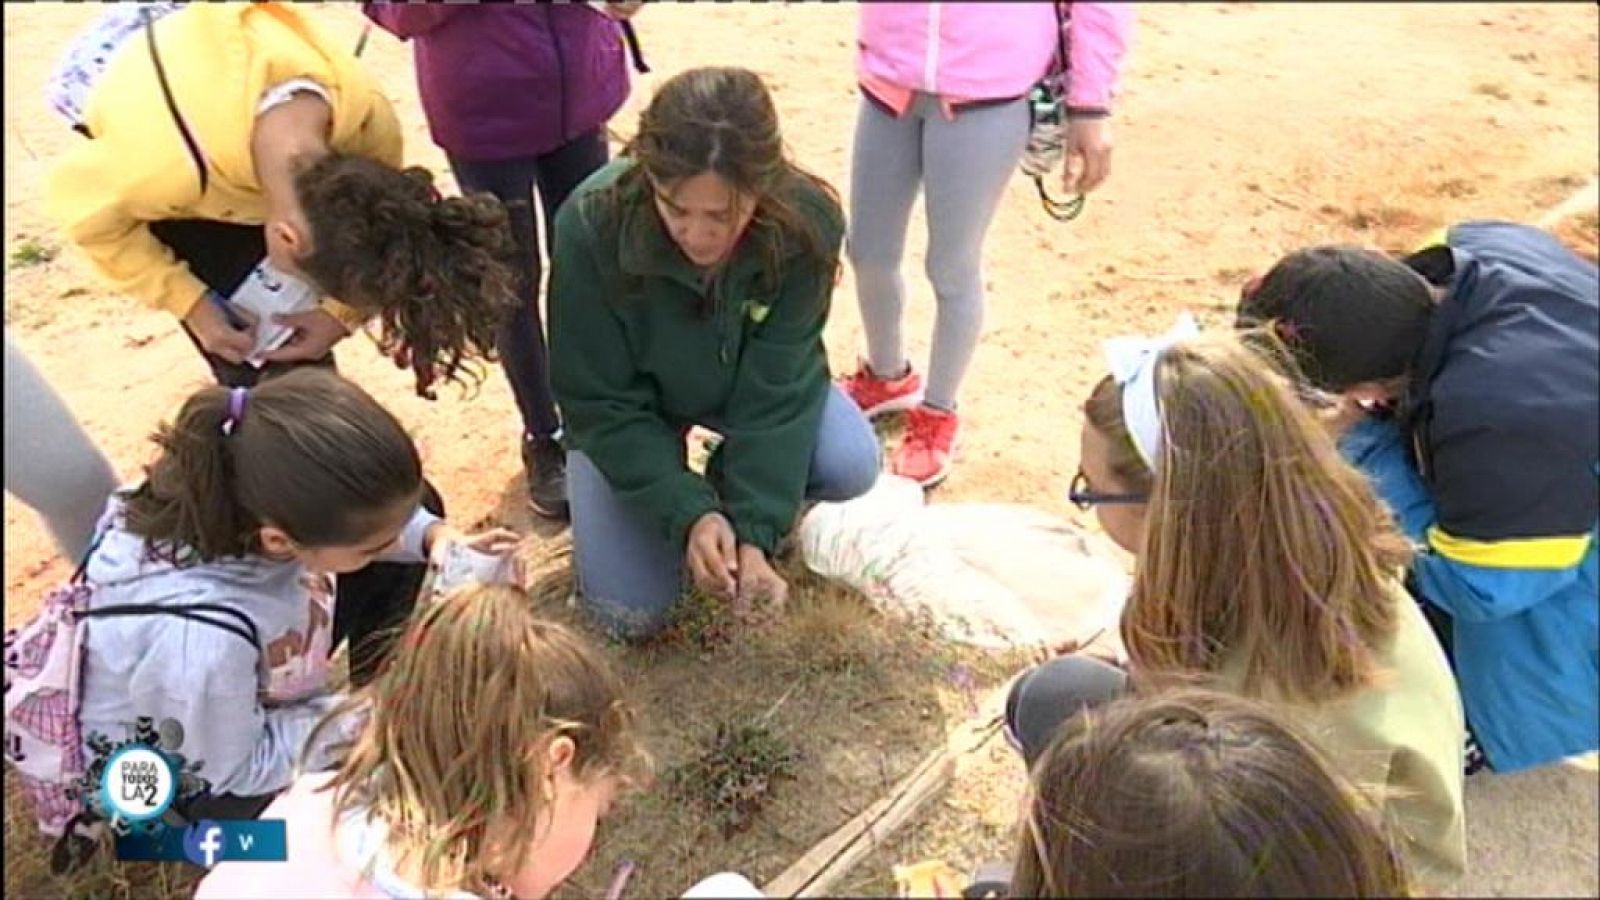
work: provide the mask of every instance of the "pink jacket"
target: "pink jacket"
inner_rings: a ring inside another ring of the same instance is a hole
[[[927,93],[970,100],[998,99],[1023,96],[1047,71],[1058,49],[1056,13],[1051,2],[891,3],[860,4],[858,72],[863,81],[879,80]],[[1067,104],[1074,109],[1109,111],[1135,17],[1132,4],[1076,2],[1063,4],[1070,18],[1067,44],[1070,62]]]

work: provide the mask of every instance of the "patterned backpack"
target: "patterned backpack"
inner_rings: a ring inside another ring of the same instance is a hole
[[[23,626],[7,630],[4,637],[4,732],[7,762],[15,769],[25,795],[32,804],[41,831],[53,836],[62,836],[73,819],[86,810],[77,786],[86,769],[79,713],[83,653],[88,619],[129,616],[174,615],[228,630],[259,649],[254,623],[238,610],[214,604],[174,606],[116,605],[89,610],[93,589],[86,576],[88,562],[98,545],[96,540],[68,584],[49,593],[37,615]]]

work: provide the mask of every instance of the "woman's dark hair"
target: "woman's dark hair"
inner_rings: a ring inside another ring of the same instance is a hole
[[[344,546],[367,540],[399,506],[419,503],[424,488],[418,450],[398,420],[361,389],[325,368],[301,367],[262,383],[242,396],[242,412],[227,435],[223,425],[230,417],[231,389],[214,386],[203,388],[185,402],[175,422],[162,426],[152,438],[161,451],[143,483],[126,498],[127,529],[143,537],[156,556],[184,564],[258,552],[257,532],[266,523],[281,529],[303,546]]]
[[[837,192],[827,183],[791,161],[785,151],[775,105],[761,77],[745,68],[706,67],[686,70],[661,85],[640,115],[637,132],[622,154],[638,163],[614,182],[607,196],[615,211],[653,208],[651,180],[668,186],[703,173],[715,173],[741,195],[755,198],[756,205],[745,239],[758,242],[762,253],[761,279],[767,289],[776,290],[787,259],[797,254],[834,272],[839,265],[836,247],[830,247],[813,223],[813,217],[798,208],[809,187],[825,196],[834,216],[842,221]]]
[[[1315,749],[1262,706],[1230,694],[1190,687],[1152,696],[1135,695],[1072,717],[1036,765],[1010,892],[1011,897],[1389,897],[1407,894],[1405,872],[1390,832],[1372,803],[1342,781]]]
[[[295,175],[295,190],[311,231],[309,253],[298,262],[303,270],[323,291],[355,308],[374,311],[381,319],[385,350],[405,349],[422,393],[435,376],[459,382],[467,360],[495,358],[496,331],[516,305],[515,247],[505,207],[490,194],[441,198],[427,169],[415,167],[399,170],[369,158],[335,153],[319,159]]]
[[[1241,298],[1236,323],[1239,327],[1269,325],[1294,353],[1296,363],[1316,387],[1337,393],[1362,382],[1391,380],[1408,373],[1426,335],[1435,304],[1425,279],[1403,262],[1357,246],[1331,245],[1302,249],[1280,260],[1254,288]]]

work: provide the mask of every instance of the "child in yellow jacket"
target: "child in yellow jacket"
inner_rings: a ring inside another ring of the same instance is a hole
[[[267,367],[331,361],[331,347],[375,314],[381,318],[386,342],[417,371],[419,391],[435,376],[454,377],[463,360],[492,348],[496,324],[515,301],[509,259],[511,240],[503,208],[489,197],[441,198],[424,168],[402,169],[402,138],[393,108],[349,50],[335,43],[292,4],[254,3],[115,7],[71,49],[53,84],[55,106],[86,139],[72,148],[51,173],[46,209],[113,287],[178,317],[224,385],[252,385],[262,373],[247,365],[259,324],[227,301],[263,260],[328,296],[319,307],[279,318],[294,333],[287,343],[262,357]]]

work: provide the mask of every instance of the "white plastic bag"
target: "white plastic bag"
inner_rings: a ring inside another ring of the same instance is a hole
[[[1005,504],[924,504],[921,487],[905,479],[885,475],[868,494],[844,504],[819,504],[804,517],[799,530],[805,562],[816,573],[855,587],[883,609],[930,617],[950,639],[988,648],[1053,645],[1069,640],[1087,642],[1104,629],[1114,629],[1128,588],[1127,575],[1108,544],[1066,521],[1031,507]]]

